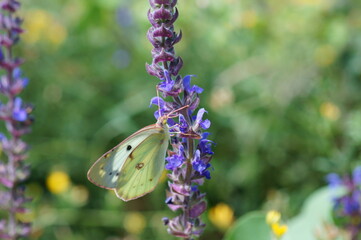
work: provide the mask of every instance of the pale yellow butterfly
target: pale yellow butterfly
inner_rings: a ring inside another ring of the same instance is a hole
[[[164,169],[166,152],[169,144],[170,137],[169,128],[167,124],[167,119],[175,112],[189,106],[185,106],[157,119],[157,123],[143,128],[134,133],[112,149],[104,154],[92,165],[87,174],[88,179],[97,186],[115,191],[117,197],[125,201],[129,201],[141,197],[154,190]]]

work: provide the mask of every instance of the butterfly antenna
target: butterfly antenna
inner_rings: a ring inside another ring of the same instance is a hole
[[[189,105],[186,105],[184,106],[172,111],[169,113],[167,115],[168,118],[172,118],[169,116],[172,115],[172,114],[177,112],[181,110],[189,107]]]

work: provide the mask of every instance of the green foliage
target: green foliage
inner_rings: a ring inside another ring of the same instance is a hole
[[[250,212],[244,216],[239,219],[234,225],[227,233],[224,238],[224,240],[255,240],[253,239],[262,240],[270,240],[271,234],[269,226],[265,223],[265,214],[260,212]]]

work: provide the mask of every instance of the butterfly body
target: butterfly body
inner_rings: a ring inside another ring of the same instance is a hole
[[[89,170],[87,175],[89,180],[96,185],[103,188],[115,190],[116,196],[125,201],[133,200],[140,197],[154,190],[164,169],[166,151],[168,147],[170,138],[168,125],[165,118],[160,118],[156,124],[150,125],[143,128],[134,133],[115,147],[104,154],[97,160]]]

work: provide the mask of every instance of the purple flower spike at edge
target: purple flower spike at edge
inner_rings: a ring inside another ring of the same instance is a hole
[[[20,2],[13,0],[2,0],[0,3],[0,25],[2,30],[0,33],[0,68],[3,75],[0,78],[0,94],[4,95],[5,102],[0,102],[0,119],[4,122],[8,133],[0,133],[0,143],[4,154],[0,160],[0,209],[4,212],[0,212],[1,219],[0,220],[0,239],[9,239],[14,240],[29,236],[31,230],[30,223],[21,221],[15,216],[28,211],[23,205],[31,200],[24,196],[25,189],[22,183],[30,174],[29,166],[23,161],[27,158],[28,145],[20,138],[25,134],[29,133],[33,118],[31,114],[33,107],[25,102],[18,96],[28,84],[28,79],[22,76],[20,66],[23,61],[17,57],[13,56],[14,46],[20,38],[20,35],[23,31],[21,27],[22,21],[16,14],[20,6]]]
[[[213,154],[212,147],[214,142],[206,138],[211,134],[202,132],[211,126],[211,121],[205,118],[207,111],[203,108],[197,110],[200,100],[199,95],[204,91],[201,87],[190,84],[194,75],[187,75],[182,78],[178,73],[183,64],[182,58],[175,56],[174,45],[181,40],[182,34],[175,32],[173,24],[177,18],[179,13],[176,7],[177,0],[149,0],[151,7],[148,13],[148,18],[151,24],[147,37],[153,46],[152,55],[153,60],[151,64],[146,64],[146,68],[149,74],[156,77],[161,81],[156,85],[161,96],[152,98],[151,104],[160,107],[154,114],[157,119],[161,116],[171,113],[177,117],[168,121],[172,135],[171,144],[173,148],[165,159],[166,163],[165,168],[171,171],[168,175],[169,179],[167,195],[165,202],[171,210],[179,212],[178,216],[172,219],[163,218],[163,223],[167,226],[168,234],[190,240],[200,236],[203,232],[205,225],[201,220],[202,213],[206,211],[207,206],[204,195],[199,190],[198,185],[202,185],[205,179],[210,179],[211,159]],[[166,101],[165,97],[170,97],[171,101]]]
[[[333,196],[333,212],[332,214],[335,220],[334,221],[338,226],[348,231],[351,236],[351,240],[358,240],[361,235],[361,166],[357,166],[353,171],[352,174],[349,174],[342,177],[334,173],[329,174],[326,178],[329,184],[330,188],[334,189],[338,187],[344,188],[345,192],[341,195]]]

